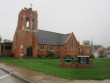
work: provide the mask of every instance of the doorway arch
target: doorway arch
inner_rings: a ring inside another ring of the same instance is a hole
[[[27,49],[27,53],[26,51],[27,55],[26,53],[27,57],[32,57],[32,49],[33,51],[32,46],[28,46]]]

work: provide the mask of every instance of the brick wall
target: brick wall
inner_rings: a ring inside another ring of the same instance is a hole
[[[92,47],[91,46],[87,46],[81,45],[80,48],[80,55],[92,55]]]
[[[36,11],[32,11],[32,10],[31,8],[27,9],[26,8],[22,10],[21,10],[19,14],[18,21],[18,25],[16,29],[16,31],[14,35],[13,42],[13,49],[14,57],[19,57],[17,58],[23,57],[27,57],[27,48],[31,46],[32,48],[32,57],[37,57],[38,53],[38,35],[37,31],[38,27],[37,14],[37,12]],[[27,25],[27,20],[29,23],[29,27],[25,26]],[[33,18],[34,19],[34,23],[33,20]],[[28,17],[28,21],[27,19]],[[32,23],[33,22],[33,25]]]
[[[41,55],[45,55],[43,56],[48,55],[46,54],[50,51],[52,51],[56,54],[59,54],[64,57],[67,55],[71,55],[75,56],[79,55],[79,45],[73,33],[71,33],[71,34],[67,40],[65,44],[66,45],[60,46],[53,46],[54,50],[49,49],[51,48],[51,45],[43,45],[44,47],[44,49],[40,49],[40,46],[42,45],[38,45],[38,54]],[[74,49],[71,49],[70,46],[71,40],[75,41],[74,42]]]
[[[18,24],[14,35],[13,42],[13,51],[14,57],[19,57],[17,58],[23,57],[27,57],[27,49],[30,47],[32,47],[32,57],[38,57],[38,55],[42,55],[46,56],[50,50],[51,51],[52,51],[56,54],[54,55],[60,54],[62,56],[71,55],[76,56],[80,54],[81,54],[82,50],[86,56],[87,55],[91,54],[91,50],[92,50],[91,48],[86,46],[87,47],[81,46],[80,46],[74,34],[72,32],[70,35],[63,46],[57,46],[47,45],[43,45],[44,47],[42,50],[40,47],[41,45],[38,45],[38,27],[37,12],[32,10],[31,8],[27,9],[28,8],[25,8],[21,10],[19,14],[18,20]],[[90,53],[87,53],[86,50],[88,48],[90,49]],[[29,22],[29,26],[27,28],[27,22]],[[33,21],[34,18],[34,23]],[[52,49],[53,47],[53,51]]]
[[[71,34],[65,45],[65,50],[66,48],[65,52],[66,50],[66,55],[79,55],[79,45],[76,39],[74,34],[72,32]],[[70,45],[71,41],[73,41],[73,44],[74,46],[71,50]]]

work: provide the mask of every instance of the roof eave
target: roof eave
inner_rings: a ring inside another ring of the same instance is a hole
[[[64,44],[67,43],[67,42],[72,34],[72,32],[68,37]]]

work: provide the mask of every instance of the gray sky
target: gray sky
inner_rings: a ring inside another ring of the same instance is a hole
[[[14,33],[17,26],[18,16],[19,11],[25,7],[30,7],[30,3],[33,3],[33,9],[37,11],[38,11],[38,20],[39,24],[38,28],[41,29],[55,32],[62,33],[68,33],[73,32],[75,35],[78,41],[89,40],[93,39],[94,44],[100,44],[106,47],[110,45],[109,33],[110,31],[110,0],[1,0],[0,3],[0,34],[3,38],[10,39],[12,40],[13,38]]]

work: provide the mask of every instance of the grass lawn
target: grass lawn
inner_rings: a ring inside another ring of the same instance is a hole
[[[64,78],[69,79],[87,79],[85,80],[89,79],[88,80],[90,79],[97,80],[110,79],[110,59],[94,59],[93,62],[93,66],[95,67],[91,68],[60,68],[59,63],[60,65],[60,60],[58,59],[16,59],[4,57],[0,57],[0,61],[3,62],[17,66],[18,66],[32,70],[36,71],[45,72],[43,73],[51,75]]]

